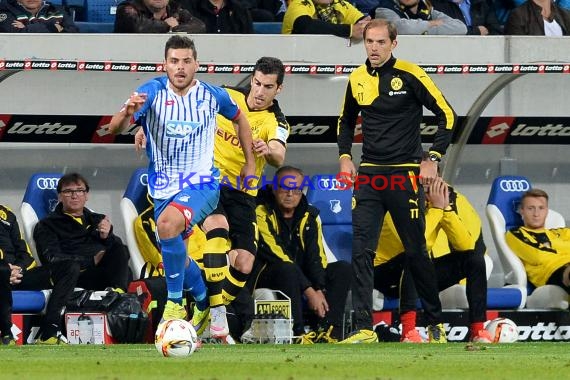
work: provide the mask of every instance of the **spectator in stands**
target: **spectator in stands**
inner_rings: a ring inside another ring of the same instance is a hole
[[[114,29],[114,33],[166,33],[170,32],[203,33],[206,31],[206,26],[201,20],[193,16],[188,10],[181,8],[176,0],[171,1],[167,0],[127,0],[120,3],[117,8]]]
[[[55,291],[50,298],[50,304],[54,309],[62,310],[72,294],[75,287],[80,287],[92,290],[103,290],[109,287],[126,291],[128,280],[128,254],[120,238],[113,234],[113,227],[107,215],[96,213],[85,207],[90,189],[87,180],[78,173],[70,173],[61,177],[57,186],[58,198],[59,202],[54,211],[37,223],[33,235],[39,257],[49,268]],[[60,344],[60,339],[55,335],[60,326],[54,322],[49,331],[44,331],[39,343],[48,344]],[[60,289],[56,297],[55,289]]]
[[[529,281],[536,287],[542,286],[547,284],[560,286],[570,293],[570,228],[546,229],[545,223],[549,208],[548,203],[549,198],[547,193],[540,189],[535,188],[529,190],[522,195],[519,209],[524,225],[512,229],[506,233],[506,242],[513,251],[522,261]]]
[[[11,290],[37,290],[48,289],[52,287],[47,267],[38,267],[31,253],[28,245],[23,238],[15,214],[7,207],[0,204],[0,336],[1,340],[0,344],[7,345],[16,344],[11,332],[12,296]],[[60,321],[60,310],[54,310],[53,305],[49,304],[43,322],[42,332],[46,330],[46,326],[52,321]]]
[[[79,31],[75,24],[71,15],[63,8],[41,0],[6,0],[0,2],[0,32],[11,33],[77,33]]]
[[[252,17],[253,22],[282,22],[287,6],[285,0],[241,0],[242,4],[248,9]]]
[[[490,35],[498,35],[502,34],[502,28],[497,18],[495,6],[493,0],[431,0],[432,6],[438,11],[442,12],[455,19],[460,20],[467,26],[467,35],[479,35],[483,36]]]
[[[428,252],[434,263],[437,276],[439,291],[444,290],[466,278],[466,292],[469,305],[470,340],[474,342],[492,343],[493,339],[483,327],[486,320],[487,288],[486,266],[484,256],[486,249],[483,239],[480,219],[473,207],[465,197],[446,184],[440,176],[432,184],[425,188],[427,202],[426,209],[426,226],[425,233]],[[400,317],[402,324],[401,342],[423,343],[423,339],[416,329],[416,302],[418,297],[413,280],[407,270],[402,277],[406,264],[404,249],[389,213],[384,221],[374,260],[374,287],[384,294],[393,297],[400,297]]]
[[[531,35],[554,36],[563,36],[570,35],[570,11],[564,9],[559,6],[553,0],[528,0],[513,10],[509,16],[505,28],[505,35]]]
[[[350,281],[350,263],[339,261],[328,265],[323,247],[321,225],[318,216],[318,209],[309,205],[301,187],[304,177],[302,170],[289,166],[282,166],[276,173],[274,183],[258,192],[257,220],[260,236],[258,244],[258,252],[250,282],[251,288],[268,288],[280,290],[291,298],[291,309],[293,321],[293,333],[297,336],[301,336],[299,343],[308,344],[318,342],[334,342],[342,336],[342,319]],[[308,308],[318,319],[315,331],[305,334],[303,312],[303,298],[306,298]]]
[[[370,17],[365,15],[347,1],[343,0],[292,0],[289,4],[283,20],[282,31],[283,34],[331,34],[339,37],[350,38],[355,41],[362,40],[363,29],[370,19]]]
[[[181,6],[189,11],[204,22],[206,26],[206,33],[219,34],[249,34],[253,33],[253,24],[252,17],[249,11],[240,0],[180,0]]]
[[[465,35],[467,32],[467,26],[461,20],[455,19],[438,10],[434,9],[430,2],[426,0],[381,0],[378,7],[375,12],[375,18],[382,19],[386,19],[396,24],[399,34],[408,35]]]

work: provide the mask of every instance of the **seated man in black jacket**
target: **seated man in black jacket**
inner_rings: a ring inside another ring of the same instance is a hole
[[[12,298],[12,290],[39,290],[51,288],[49,273],[46,267],[38,267],[31,253],[28,245],[22,236],[15,214],[7,207],[0,205],[0,339],[0,344],[7,345],[15,344],[15,339],[11,332]],[[47,312],[44,321],[44,326],[48,325],[50,320],[60,320],[60,313],[48,305]]]
[[[79,287],[92,290],[103,290],[110,287],[126,290],[128,279],[128,253],[120,239],[113,234],[111,222],[106,215],[95,213],[84,206],[88,200],[89,186],[86,179],[76,172],[62,176],[58,183],[57,188],[59,202],[54,212],[38,222],[33,234],[40,260],[49,267],[54,287],[54,292],[50,300],[51,307],[62,310],[72,294],[75,287]],[[54,321],[49,331],[43,331],[39,343],[58,344],[59,340],[56,335],[60,325]]]
[[[201,19],[206,25],[206,33],[215,34],[249,34],[253,33],[253,24],[252,17],[245,4],[238,0],[180,0],[181,7],[188,10],[194,15]]]
[[[206,31],[206,26],[201,20],[195,17],[186,9],[182,9],[176,0],[171,1],[167,0],[127,0],[122,2],[118,5],[115,20],[114,33],[166,33],[170,32],[203,33]]]
[[[61,7],[52,4],[43,0],[6,0],[0,2],[0,32],[11,33],[76,33],[80,32],[74,23],[72,16]]]
[[[328,264],[323,246],[321,222],[318,218],[319,210],[309,204],[300,187],[304,177],[302,170],[289,166],[284,166],[277,171],[273,185],[259,191],[256,211],[259,234],[258,250],[253,271],[248,284],[251,288],[268,288],[280,290],[291,298],[291,312],[293,320],[293,333],[300,338],[297,343],[308,344],[319,342],[328,343],[336,342],[342,336],[342,319],[351,277],[351,265],[343,260]],[[303,318],[303,295],[306,300],[309,311],[317,320],[316,330],[305,334],[304,327],[307,321]]]

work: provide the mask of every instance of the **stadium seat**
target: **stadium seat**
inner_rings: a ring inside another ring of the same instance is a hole
[[[319,216],[321,221],[323,234],[323,243],[329,262],[340,260],[351,262],[352,250],[352,190],[339,190],[334,175],[313,176],[311,184],[307,189],[307,201],[320,211]]]
[[[62,175],[61,173],[38,173],[31,176],[28,183],[20,209],[22,221],[22,227],[24,231],[24,238],[28,243],[34,257],[39,265],[41,265],[41,261],[35,247],[35,243],[33,239],[33,231],[37,222],[54,210],[58,202],[57,184]]]
[[[255,34],[281,34],[282,27],[282,23],[280,22],[254,22],[253,25],[253,29]]]
[[[88,22],[101,23],[114,23],[115,19],[116,8],[120,1],[121,0],[100,0],[96,1],[85,1],[85,6],[86,20],[84,20]]]
[[[28,314],[35,313],[44,313],[47,306],[47,303],[51,294],[51,290],[47,290],[35,291],[12,291],[13,302],[12,309],[12,313],[24,313]]]
[[[24,237],[29,246],[38,265],[42,264],[35,247],[35,243],[33,239],[33,230],[38,221],[54,210],[58,202],[57,185],[62,173],[35,173],[30,179],[27,186],[20,209]],[[41,291],[12,291],[13,301],[12,313],[43,313],[52,290],[45,290]]]
[[[92,22],[76,22],[75,24],[79,29],[80,33],[113,33],[114,29],[114,23]]]
[[[138,215],[148,208],[150,204],[147,198],[147,168],[139,168],[134,171],[128,184],[120,204],[121,213],[123,218],[125,228],[126,242],[130,256],[130,267],[134,276],[138,279],[140,273],[145,261],[138,247],[134,231],[134,222]]]
[[[522,262],[506,243],[505,234],[509,229],[522,225],[522,220],[518,212],[518,208],[521,195],[532,187],[528,178],[521,176],[499,176],[493,182],[486,208],[486,214],[489,221],[493,238],[505,275],[505,280],[508,287],[520,289],[526,299],[526,308],[546,309],[568,309],[568,294],[560,287],[553,285],[546,285],[534,289],[528,282],[526,272]],[[549,210],[545,227],[550,228],[565,227],[565,221],[561,214],[553,210]]]
[[[62,5],[68,9],[73,18],[74,22],[81,21],[85,21],[85,12],[86,0],[57,0],[57,5]],[[49,1],[52,2],[54,1]]]

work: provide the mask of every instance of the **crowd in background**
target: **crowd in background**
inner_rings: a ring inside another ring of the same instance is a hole
[[[564,36],[570,34],[570,0],[345,0],[124,0],[115,5],[109,4],[109,20],[114,21],[114,33],[166,33],[171,32],[237,34],[255,33],[254,24],[268,22],[281,23],[281,34],[328,34],[358,40],[362,39],[362,30],[368,21],[375,18],[386,18],[397,24],[399,34],[488,35],[531,35]],[[82,31],[75,22],[89,21],[89,1],[85,0],[84,7],[68,7],[66,1],[21,0],[0,0],[0,32],[17,33],[76,33]]]

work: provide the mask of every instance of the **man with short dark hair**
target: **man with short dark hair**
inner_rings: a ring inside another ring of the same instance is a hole
[[[129,255],[120,238],[114,235],[111,222],[106,215],[94,212],[85,207],[89,194],[89,186],[87,180],[79,173],[70,173],[61,177],[57,186],[58,198],[59,202],[54,211],[37,223],[33,235],[39,257],[49,268],[54,287],[48,308],[48,316],[52,316],[38,343],[43,344],[61,344],[61,339],[57,335],[60,328],[60,316],[57,312],[63,309],[76,287],[94,290],[104,290],[109,287],[126,290],[128,281],[128,265]]]
[[[302,190],[304,175],[300,169],[289,166],[283,166],[276,172],[273,184],[259,192],[256,211],[260,237],[254,272],[250,282],[252,288],[268,288],[280,290],[291,299],[291,316],[293,320],[293,334],[301,338],[297,341],[302,344],[321,343],[333,343],[342,337],[342,323],[345,304],[350,283],[350,263],[343,261],[337,261],[329,264],[323,247],[322,228],[318,216],[319,210],[309,204]],[[303,297],[307,302],[308,311],[318,320],[313,331],[305,334],[304,327],[306,322],[303,316]]]
[[[217,130],[216,114],[220,114],[229,119],[235,129],[239,146],[244,158],[237,180],[241,188],[255,172],[254,151],[251,128],[246,116],[231,98],[225,89],[197,80],[195,75],[199,67],[196,47],[193,40],[187,37],[177,35],[169,38],[164,46],[166,75],[152,79],[141,85],[129,98],[111,120],[110,129],[112,133],[118,133],[126,128],[134,121],[142,125],[144,134],[149,143],[146,150],[149,159],[148,176],[148,192],[153,199],[157,229],[167,283],[168,298],[163,315],[163,320],[184,319],[188,316],[182,302],[184,275],[187,252],[184,242],[196,224],[201,224],[209,240],[214,241],[215,256],[222,257],[225,265],[226,255],[227,223],[224,216],[210,215],[217,206],[219,199],[219,170],[214,164],[214,143]],[[226,338],[229,333],[225,307],[220,296],[213,300],[210,294],[211,335],[215,338]],[[223,279],[226,266],[217,266],[212,273],[214,277]],[[206,258],[203,263],[208,267]],[[208,290],[212,292],[209,283]]]
[[[549,284],[561,286],[570,294],[570,228],[563,228],[549,229],[545,228],[545,223],[548,212],[548,194],[541,189],[533,188],[522,195],[519,209],[524,225],[512,229],[506,233],[506,242],[523,263],[529,280],[533,285],[537,287]]]
[[[261,57],[256,63],[248,88],[226,88],[232,99],[244,110],[252,126],[253,148],[255,155],[255,178],[246,189],[239,189],[239,170],[246,160],[240,146],[235,144],[235,130],[227,119],[219,117],[214,152],[215,165],[220,169],[221,178],[220,195],[220,202],[212,214],[226,217],[229,226],[228,233],[231,246],[229,269],[221,285],[221,294],[226,305],[233,300],[244,286],[253,265],[257,248],[257,232],[255,211],[256,203],[255,198],[266,164],[278,168],[285,160],[287,139],[289,135],[289,126],[276,98],[283,88],[285,69],[280,59],[272,57]],[[209,249],[210,242],[207,242],[204,257],[205,266],[211,256]],[[225,266],[225,257],[219,262]]]
[[[280,59],[273,57],[261,57],[256,62],[249,86],[241,88],[225,87],[232,99],[246,115],[252,126],[253,148],[255,155],[255,176],[245,188],[240,182],[240,171],[246,160],[236,131],[231,121],[220,115],[216,118],[218,128],[216,132],[214,148],[214,164],[220,171],[220,200],[216,209],[212,211],[209,220],[217,221],[209,227],[214,233],[209,233],[203,254],[203,261],[206,278],[209,284],[208,288],[211,307],[231,303],[241,291],[252,269],[257,247],[257,232],[255,210],[255,198],[266,163],[278,168],[285,159],[287,139],[289,135],[289,126],[276,98],[283,88],[285,69]],[[199,333],[205,327],[204,312],[195,309],[192,322]],[[144,135],[140,129],[135,138],[138,149],[144,144]],[[229,238],[229,261],[226,256],[226,245]]]

